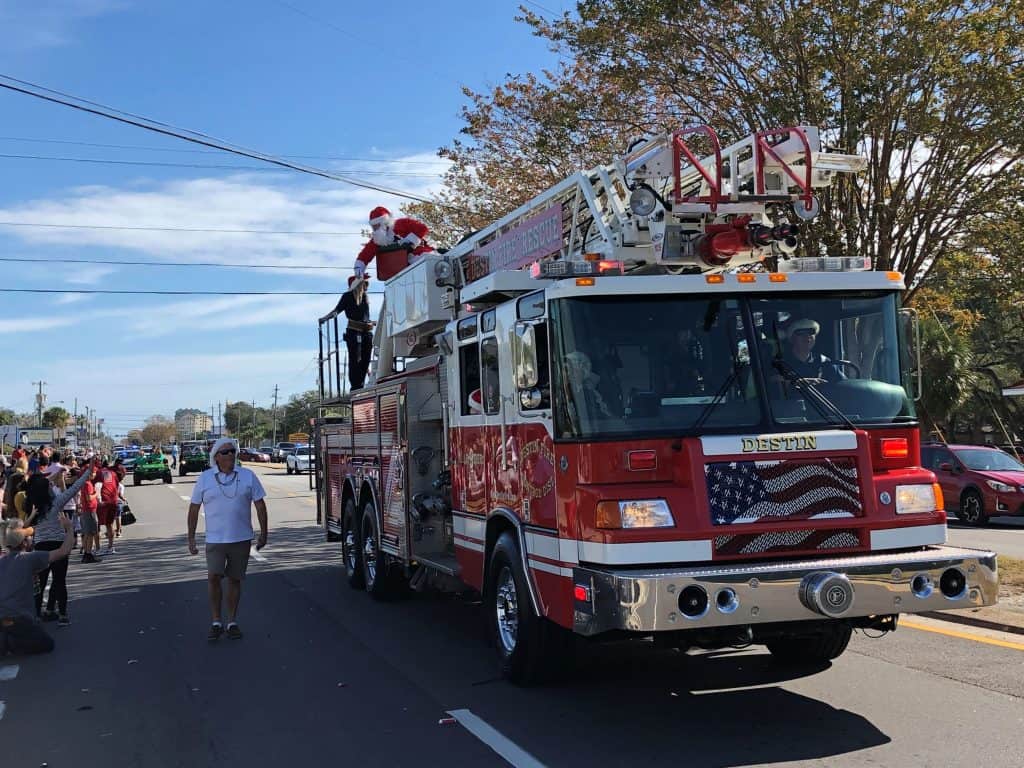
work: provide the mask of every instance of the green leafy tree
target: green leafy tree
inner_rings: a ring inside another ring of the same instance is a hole
[[[963,2],[954,0],[759,0],[708,3],[703,0],[581,0],[574,11],[548,21],[523,6],[523,20],[562,55],[562,68],[536,75],[514,75],[487,94],[466,91],[463,136],[439,152],[453,163],[435,204],[408,206],[450,241],[506,213],[573,170],[607,160],[634,136],[694,123],[711,123],[726,143],[759,129],[804,123],[820,126],[829,145],[869,158],[865,173],[840,180],[822,195],[822,213],[803,238],[805,252],[870,256],[877,268],[902,270],[914,290],[953,245],[964,243],[977,219],[994,214],[1008,200],[1020,202],[1024,99],[1024,0]]]
[[[174,438],[176,433],[176,429],[174,421],[164,416],[159,415],[155,415],[148,418],[144,426],[141,431],[141,436],[143,444],[151,444],[155,446],[166,444],[171,442]]]
[[[6,408],[0,408],[0,425],[15,425],[19,422],[17,420],[17,415],[13,410]]]
[[[70,423],[72,417],[70,413],[65,409],[59,406],[54,406],[43,412],[42,421],[43,426],[52,428],[62,430]]]

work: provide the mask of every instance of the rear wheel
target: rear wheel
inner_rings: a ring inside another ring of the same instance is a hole
[[[342,533],[342,553],[345,571],[345,578],[350,587],[362,590],[365,586],[360,539],[359,521],[354,501],[351,497],[346,502],[343,509],[341,525]]]
[[[292,468],[290,464],[286,464],[286,474],[291,476],[292,472]]]
[[[964,522],[970,525],[977,526],[983,526],[988,524],[989,520],[988,516],[984,513],[984,505],[982,497],[976,490],[968,489],[961,497],[958,517]]]
[[[810,635],[774,639],[766,643],[770,653],[780,661],[787,664],[809,664],[827,662],[839,657],[846,649],[852,634],[852,626],[843,622],[829,625],[821,632]]]
[[[179,465],[179,469],[178,472],[179,476],[184,476],[188,473],[187,472],[185,468],[184,465]]]
[[[565,666],[572,637],[567,631],[535,613],[533,609],[517,543],[511,532],[506,531],[498,538],[491,555],[487,596],[488,620],[491,635],[498,655],[499,669],[503,677],[516,684],[529,685],[545,681]]]
[[[372,502],[367,502],[363,508],[360,521],[360,542],[363,578],[365,591],[375,598],[380,599],[387,597],[390,591],[388,580],[389,576],[388,569],[387,555],[381,552],[378,527],[375,508]]]
[[[136,473],[137,474],[133,474],[133,484],[134,486],[138,486],[140,485],[142,480],[141,480],[140,476]]]
[[[169,470],[164,474],[163,479],[164,484],[169,484],[173,482],[173,479],[171,474]]]

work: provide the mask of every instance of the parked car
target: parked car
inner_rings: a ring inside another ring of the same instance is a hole
[[[286,457],[286,473],[291,474],[301,472],[309,472],[312,468],[315,462],[315,454],[313,450],[310,446],[298,446],[288,453]]]
[[[254,448],[239,448],[239,459],[245,461],[249,461],[261,463],[266,463],[270,461],[270,456],[266,453]]]
[[[285,461],[287,454],[296,448],[296,443],[292,442],[278,442],[271,455],[272,461],[280,463]]]
[[[949,445],[935,443],[922,446],[922,466],[933,471],[942,489],[947,511],[955,512],[960,520],[971,525],[985,525],[992,516],[1024,516],[1024,465],[1007,453],[995,447],[967,445]]]

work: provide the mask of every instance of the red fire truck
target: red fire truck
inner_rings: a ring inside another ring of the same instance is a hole
[[[996,555],[948,546],[941,493],[932,473],[920,467],[919,430],[914,404],[919,385],[914,317],[900,306],[902,275],[877,271],[863,258],[798,255],[800,226],[819,212],[814,192],[863,167],[863,158],[821,151],[817,129],[801,126],[757,133],[725,148],[707,126],[646,140],[606,166],[575,174],[447,252],[377,267],[386,284],[369,386],[345,393],[337,317],[320,321],[322,412],[349,401],[345,417],[322,416],[316,424],[318,509],[328,541],[336,541],[348,583],[378,598],[397,588],[473,589],[481,594],[502,673],[516,683],[541,679],[577,635],[593,638],[635,636],[703,649],[760,642],[783,661],[821,662],[842,654],[854,628],[893,631],[899,614],[990,605],[997,599]]]

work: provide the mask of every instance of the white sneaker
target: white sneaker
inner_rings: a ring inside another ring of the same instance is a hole
[[[105,551],[104,550],[104,555],[108,555],[117,554],[117,550],[113,547],[107,547]]]

